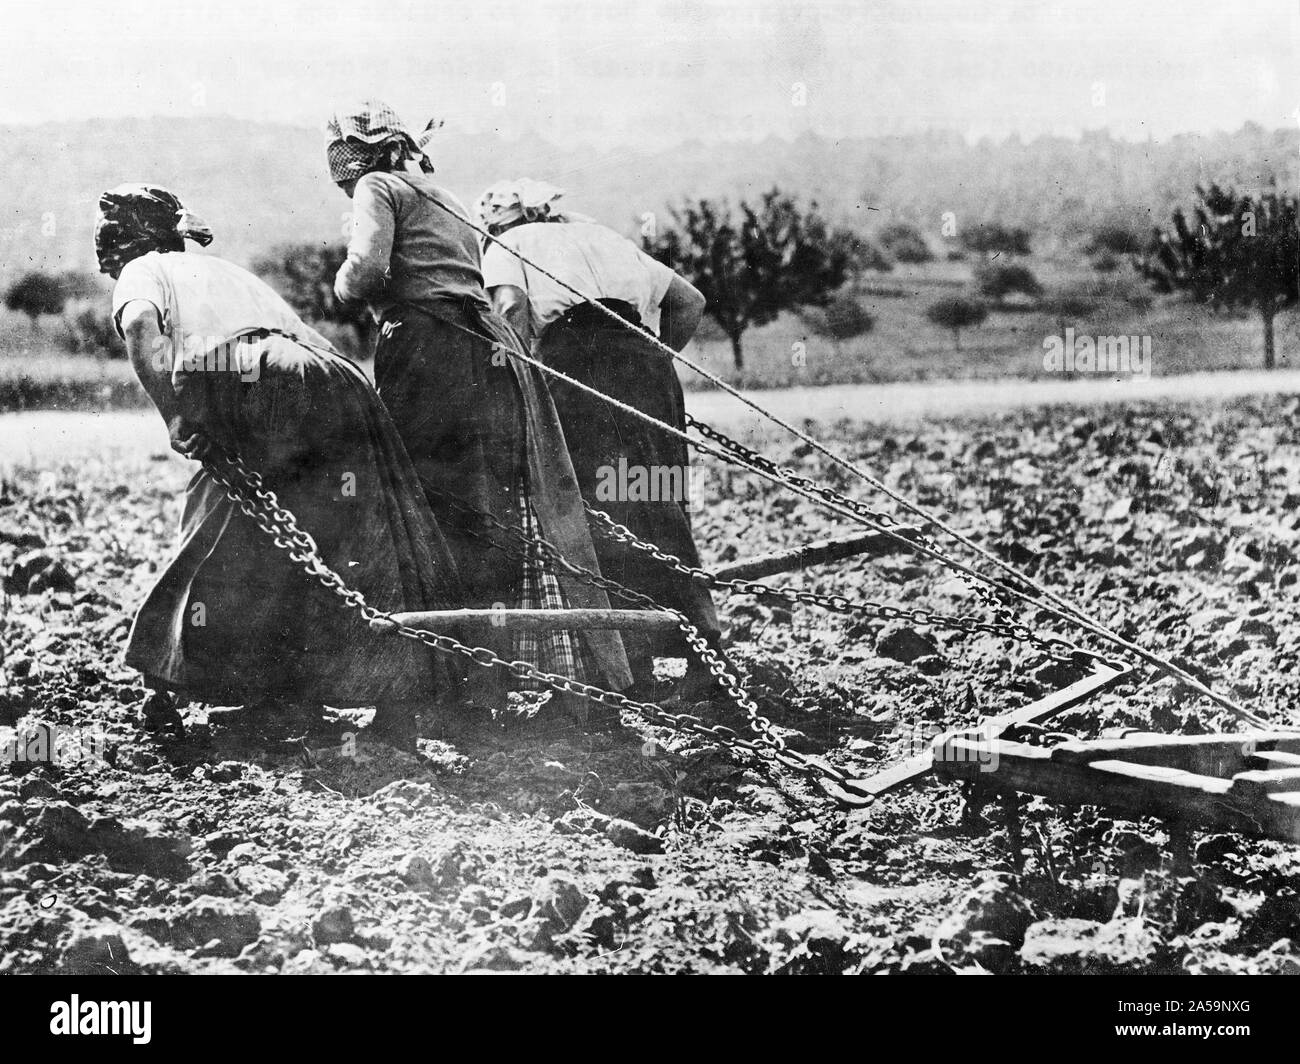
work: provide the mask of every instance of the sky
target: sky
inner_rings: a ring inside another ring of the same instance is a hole
[[[1249,120],[1270,128],[1300,124],[1300,0],[849,0],[662,0],[424,0],[354,0],[341,4],[296,0],[3,0],[0,11],[0,124],[136,116],[224,115],[319,126],[333,107],[367,95],[387,99],[414,126],[434,117],[455,131],[538,135],[554,142],[662,147],[685,139],[753,139],[814,131],[833,137],[940,129],[973,138],[1077,133],[1102,127],[1129,140],[1236,129]]]

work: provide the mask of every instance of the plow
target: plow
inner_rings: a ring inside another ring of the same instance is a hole
[[[1049,747],[999,738],[995,745],[979,734],[953,733],[936,745],[933,766],[938,777],[971,783],[975,788],[1011,796],[1013,815],[1017,793],[1035,794],[1061,804],[1103,806],[1128,819],[1156,816],[1168,823],[1177,867],[1190,865],[1185,849],[1186,835],[1193,829],[1224,831],[1300,844],[1300,736],[1294,732],[1266,731],[1228,735],[1178,736],[1142,733],[1088,742],[1068,741]]]
[[[1106,806],[1127,817],[1162,816],[1180,837],[1194,827],[1236,831],[1300,843],[1300,733],[1270,724],[1179,665],[1127,639],[947,522],[908,499],[843,455],[773,414],[705,368],[651,336],[660,354],[680,361],[873,491],[892,500],[901,514],[874,509],[860,499],[779,464],[688,414],[684,427],[664,423],[517,350],[504,353],[543,372],[555,387],[577,388],[712,457],[802,498],[856,526],[855,531],[730,562],[710,570],[689,566],[587,504],[589,528],[718,593],[813,607],[844,615],[992,636],[1027,645],[1044,658],[1069,665],[1072,682],[1026,705],[936,737],[929,750],[866,777],[855,777],[821,758],[792,750],[758,707],[727,655],[709,644],[685,615],[603,575],[575,564],[546,540],[505,524],[446,493],[444,501],[503,535],[484,537],[485,547],[590,583],[621,604],[607,609],[466,609],[389,613],[373,607],[323,561],[312,538],[236,454],[212,456],[205,464],[233,501],[304,570],[339,598],[343,607],[359,610],[377,638],[403,637],[554,691],[579,695],[648,723],[688,734],[809,779],[841,807],[857,808],[928,776],[965,785],[976,802],[1000,793],[1014,813],[1024,792],[1062,803]],[[744,711],[750,734],[541,669],[525,661],[508,661],[473,643],[473,633],[489,626],[528,631],[593,630],[679,632],[717,682],[718,691]],[[1201,736],[1140,735],[1084,744],[1067,736],[1050,747],[1025,740],[1048,734],[1043,723],[1124,683],[1138,681],[1143,666],[1175,680],[1186,693],[1203,696],[1254,730]],[[985,616],[822,594],[770,580],[815,567],[904,553],[939,564],[962,580],[985,608]],[[629,330],[636,327],[507,246],[509,252]],[[1043,616],[1082,632],[1094,647],[1084,648],[1041,627]],[[492,235],[435,199],[436,204],[493,241]]]

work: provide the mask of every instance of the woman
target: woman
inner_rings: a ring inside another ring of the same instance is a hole
[[[452,560],[393,425],[363,373],[298,318],[283,300],[255,276],[216,256],[185,253],[185,238],[207,246],[213,235],[169,190],[149,185],[122,185],[101,195],[95,238],[100,269],[114,278],[113,317],[140,381],[167,424],[173,448],[191,459],[236,452],[314,539],[325,562],[375,606],[390,611],[436,608],[461,596]],[[155,692],[144,705],[147,727],[179,727],[175,695],[219,705],[243,704],[251,724],[273,717],[320,717],[321,706],[377,705],[374,733],[410,745],[415,708],[455,687],[448,663],[414,641],[373,635],[363,618],[306,573],[232,502],[214,478],[202,468],[187,487],[178,552],[159,577],[136,616],[125,658]]]
[[[483,254],[484,279],[496,307],[526,339],[533,339],[537,358],[576,380],[681,430],[685,425],[684,396],[671,359],[648,340],[652,333],[678,351],[694,336],[706,301],[692,285],[612,230],[561,208],[562,190],[540,182],[523,180],[496,184],[481,196],[476,210],[494,238]],[[637,535],[693,566],[700,564],[689,521],[689,457],[685,441],[561,381],[552,388],[583,496]],[[719,625],[712,600],[706,588],[635,549],[598,535],[597,548],[603,574],[684,613],[715,647],[719,641]],[[706,694],[713,681],[679,633],[627,642],[633,671],[642,692],[653,687],[653,657],[687,657],[690,663],[685,694]],[[521,261],[515,251],[568,285],[569,289]],[[581,296],[595,300],[624,319],[616,322]]]
[[[535,371],[509,355],[523,350],[517,336],[492,310],[482,283],[478,241],[458,201],[431,178],[433,167],[423,149],[428,134],[417,141],[384,104],[370,101],[330,119],[327,152],[332,178],[354,202],[348,256],[336,277],[335,292],[342,301],[367,301],[381,327],[375,355],[376,387],[395,422],[458,562],[469,606],[518,605],[525,607],[607,607],[605,593],[567,574],[553,574],[534,561],[514,564],[491,543],[517,551],[520,547],[487,519],[549,539],[569,561],[593,570],[598,566],[559,422],[545,383]],[[524,659],[546,669],[619,690],[630,682],[626,656],[617,632],[555,633],[542,639],[496,630],[477,640],[499,653]]]

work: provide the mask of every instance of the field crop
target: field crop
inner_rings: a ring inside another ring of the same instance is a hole
[[[627,718],[608,735],[530,722],[506,705],[493,717],[427,719],[418,758],[366,740],[364,715],[339,714],[352,745],[235,734],[211,707],[191,706],[182,743],[141,734],[134,717],[143,689],[118,656],[136,603],[168,555],[188,465],[143,436],[131,446],[74,461],[45,456],[6,467],[0,487],[0,571],[10,579],[3,603],[0,735],[38,721],[103,735],[104,762],[59,766],[13,761],[0,778],[0,971],[436,971],[468,968],[597,972],[1297,971],[1300,967],[1300,902],[1292,887],[1300,862],[1293,847],[1220,835],[1195,836],[1195,876],[1171,869],[1164,825],[1031,800],[1025,808],[1022,851],[1013,855],[998,806],[966,811],[959,790],[930,778],[852,814],[830,807],[800,780],[770,777],[724,751]],[[1238,403],[1043,410],[900,429],[842,425],[818,429],[911,497],[952,516],[977,538],[1128,635],[1179,659],[1274,721],[1290,721],[1300,690],[1297,536],[1300,531],[1300,400],[1284,397]],[[919,737],[1025,703],[1069,679],[1025,645],[733,598],[721,603],[729,644],[760,703],[791,744],[862,775],[913,754]],[[707,565],[834,532],[820,511],[742,475],[706,470],[695,521]],[[1233,728],[1233,721],[1176,685],[1147,677],[1055,718],[1049,728],[1087,739],[1117,725],[1179,734]],[[796,573],[790,581],[820,591],[979,614],[981,607],[961,581],[915,557],[900,555]],[[826,472],[805,450],[773,443],[768,452],[812,475]],[[744,726],[736,708],[718,702],[694,708],[703,717]],[[42,554],[43,580],[17,579]],[[1027,621],[1078,638],[1043,616]]]

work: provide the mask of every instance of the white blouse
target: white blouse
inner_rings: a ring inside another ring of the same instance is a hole
[[[142,300],[151,303],[157,310],[161,332],[168,338],[173,359],[200,357],[243,329],[272,328],[283,330],[314,344],[333,350],[328,341],[300,319],[284,299],[263,281],[242,268],[219,257],[188,252],[152,252],[130,261],[121,271],[112,295],[113,322],[118,323],[121,310],[129,301]]]
[[[506,231],[498,239],[583,293],[580,298],[528,266],[497,244],[490,242],[481,262],[485,288],[508,285],[522,289],[527,296],[533,336],[539,336],[544,328],[570,308],[589,299],[619,299],[636,307],[644,324],[655,333],[659,331],[660,305],[675,275],[672,270],[644,253],[631,241],[604,226],[585,222],[526,223]]]

